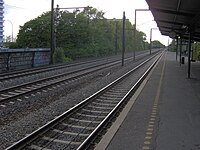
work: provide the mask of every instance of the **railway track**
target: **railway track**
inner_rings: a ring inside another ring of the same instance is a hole
[[[150,58],[122,76],[111,83],[94,94],[75,106],[40,128],[19,141],[7,148],[7,150],[26,149],[47,149],[45,150],[52,149],[87,149],[103,128],[115,115],[118,111],[128,100],[134,93],[134,92],[145,78],[154,66],[159,60],[163,54],[158,55]]]
[[[3,73],[0,74],[0,82],[17,78],[21,78],[27,76],[32,76],[38,74],[44,73],[45,72],[49,72],[57,70],[60,70],[77,66],[83,66],[92,64],[97,63],[102,63],[102,64],[106,62],[106,63],[115,62],[113,61],[118,61],[122,58],[115,56],[113,57],[103,58],[95,60],[86,61],[73,63],[69,64],[62,64],[45,67],[34,68],[34,69],[21,70],[13,72]],[[142,54],[138,54],[137,57],[145,55],[145,53],[140,53]],[[126,60],[130,60],[131,58],[129,55],[126,59]]]
[[[80,65],[85,65],[95,63],[101,62],[107,59],[105,57],[104,59],[98,60],[94,60],[90,61],[80,62],[69,64],[62,64],[45,67],[36,68],[32,69],[22,70],[13,72],[5,73],[0,74],[0,82],[5,80],[9,80],[14,78],[18,78],[26,76],[29,76],[45,72],[50,71],[52,71],[62,69],[68,68]]]
[[[78,70],[66,73],[64,73],[46,78],[37,80],[22,84],[6,88],[0,90],[0,102],[3,102],[8,101],[15,98],[15,99],[28,94],[39,90],[50,89],[54,86],[59,86],[59,84],[67,84],[67,83],[81,78],[96,71],[110,67],[119,63],[119,61],[116,61],[108,64],[104,64],[96,65],[91,67],[87,67],[82,69],[78,69]]]
[[[120,63],[121,63],[121,60],[116,60],[108,62],[99,64],[86,67],[73,71],[56,75],[49,77],[44,78],[36,80],[21,84],[13,86],[6,88],[0,89],[0,104],[7,102],[12,102],[17,99],[20,100],[20,97],[28,95],[28,94],[43,90],[45,92],[49,91],[50,90],[54,90],[52,89],[57,87],[56,86],[64,85],[72,81],[74,81],[80,79],[85,76],[94,72],[111,67]],[[126,61],[130,60],[132,58],[126,58]],[[14,76],[15,75],[11,76],[14,77]],[[5,105],[0,105],[3,106]]]

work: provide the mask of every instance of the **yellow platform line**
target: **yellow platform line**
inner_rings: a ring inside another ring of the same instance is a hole
[[[161,76],[159,82],[156,92],[156,96],[155,97],[154,102],[151,113],[149,121],[146,132],[146,135],[145,136],[143,145],[142,150],[150,150],[151,141],[153,137],[153,133],[155,125],[156,118],[158,113],[157,108],[158,110],[158,103],[160,96],[162,83],[164,75],[164,73],[166,65],[166,53],[164,57],[164,62],[162,66]]]

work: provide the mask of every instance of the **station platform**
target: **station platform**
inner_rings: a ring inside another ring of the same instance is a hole
[[[108,131],[95,149],[100,150],[106,149],[107,150],[200,150],[200,62],[193,62],[191,65],[191,78],[187,79],[187,63],[180,65],[179,61],[176,61],[176,54],[172,52],[166,52],[158,64],[156,65],[147,78],[142,84],[135,94]]]

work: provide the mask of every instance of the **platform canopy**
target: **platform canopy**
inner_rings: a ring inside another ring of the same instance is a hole
[[[189,33],[190,31],[192,35],[192,40],[199,41],[200,41],[200,0],[146,0],[146,1],[149,6],[149,10],[150,9],[153,15],[161,34],[169,36],[172,38],[176,38],[176,37],[180,36],[184,39],[188,39]]]

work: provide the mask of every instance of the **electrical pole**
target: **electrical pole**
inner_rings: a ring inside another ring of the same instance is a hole
[[[124,66],[124,60],[125,46],[125,23],[126,17],[125,16],[125,12],[123,12],[123,29],[122,42],[122,66]]]
[[[189,32],[189,36],[188,43],[189,41],[188,46],[188,77],[190,80],[191,74],[191,43],[192,33],[191,28]]]
[[[50,41],[51,49],[50,64],[51,64],[55,63],[53,61],[53,57],[55,48],[54,41],[54,0],[52,0],[51,3],[51,40]]]
[[[150,54],[151,56],[152,46],[152,27],[150,30]]]

